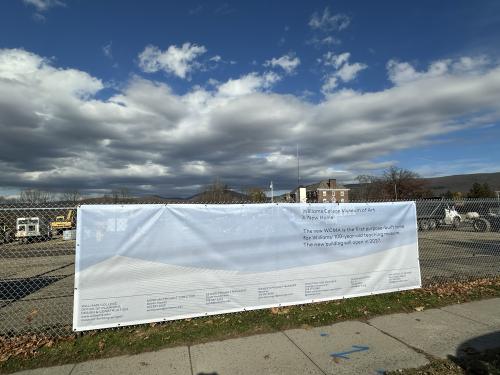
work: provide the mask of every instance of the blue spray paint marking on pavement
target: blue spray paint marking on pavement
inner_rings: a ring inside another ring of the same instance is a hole
[[[330,335],[327,333],[322,332],[321,334],[320,332],[320,336],[325,337]]]
[[[376,374],[379,375],[384,375],[386,374],[386,370],[382,369],[379,369],[375,370]]]
[[[369,350],[369,347],[363,346],[354,345],[352,346],[353,350],[344,352],[335,353],[331,353],[330,356],[337,358],[349,359],[350,358],[346,356],[349,354],[351,354],[357,352],[365,351]]]

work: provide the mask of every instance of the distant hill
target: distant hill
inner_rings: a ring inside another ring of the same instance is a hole
[[[219,192],[214,195],[221,197],[215,201],[220,200],[226,202],[248,201],[249,199],[247,195],[238,192],[230,189],[226,189],[222,192]],[[209,192],[201,192],[191,197],[186,199],[186,201],[191,202],[209,202],[212,200],[210,199],[211,193]]]
[[[119,203],[134,203],[138,204],[143,203],[170,203],[181,202],[187,200],[184,198],[167,198],[156,195],[150,195],[148,196],[143,196],[123,198],[118,198],[117,201]],[[115,203],[115,198],[108,196],[104,197],[86,197],[79,201],[80,204],[106,204]]]
[[[487,173],[469,174],[445,176],[439,177],[427,178],[423,179],[428,183],[428,188],[433,191],[434,195],[438,196],[445,193],[449,190],[453,192],[460,192],[465,193],[469,191],[474,183],[477,182],[482,184],[487,183],[493,191],[500,191],[500,171],[495,173]]]
[[[435,197],[442,196],[446,191],[468,193],[473,184],[477,182],[482,184],[487,183],[493,191],[500,191],[500,172],[493,173],[488,173],[468,174],[444,176],[428,178],[422,178],[427,184],[426,188],[430,189]],[[346,184],[345,186],[353,190],[359,189],[359,184]]]

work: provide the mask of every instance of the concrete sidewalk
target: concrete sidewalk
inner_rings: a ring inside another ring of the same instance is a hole
[[[479,350],[500,346],[500,298],[486,300],[407,314],[395,314],[378,317],[365,322],[348,321],[313,329],[299,329],[196,345],[179,347],[130,356],[124,356],[56,367],[26,371],[18,374],[76,375],[89,374],[152,374],[192,375],[281,374],[380,374],[387,370],[418,367],[427,364],[431,356],[445,358],[469,347]]]

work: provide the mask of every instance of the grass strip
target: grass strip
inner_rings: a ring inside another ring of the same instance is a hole
[[[327,325],[346,320],[365,320],[375,316],[400,312],[409,312],[494,297],[500,297],[500,277],[472,281],[441,284],[415,290],[383,294],[326,302],[219,315],[154,324],[86,332],[82,335],[72,335],[55,339],[41,336],[32,336],[9,338],[0,338],[0,373],[9,373],[25,369],[53,366],[121,355],[134,354],[182,345],[192,345],[206,342],[278,331],[295,328],[307,328]]]

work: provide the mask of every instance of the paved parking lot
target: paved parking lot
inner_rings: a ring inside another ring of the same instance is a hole
[[[49,329],[53,328],[59,331],[71,332],[72,316],[75,242],[59,238],[48,241],[23,244],[15,243],[0,245],[0,334],[6,333]],[[439,229],[433,231],[419,232],[420,260],[424,285],[434,281],[440,281],[500,275],[500,232],[477,233],[470,228],[465,227],[460,230]]]

